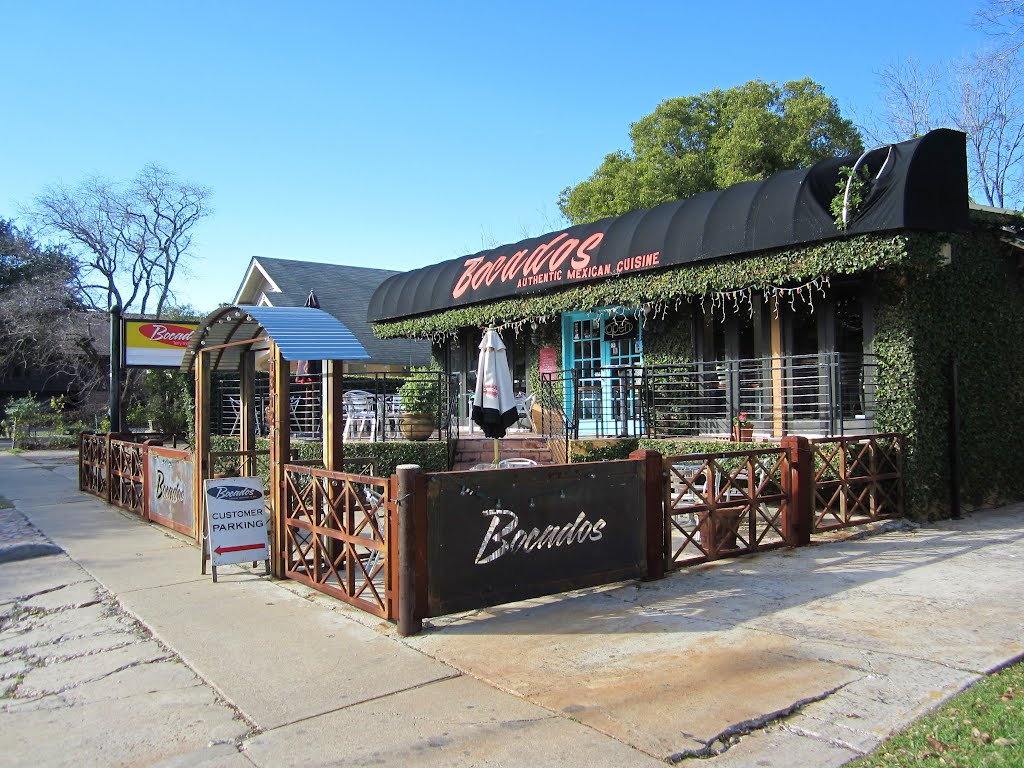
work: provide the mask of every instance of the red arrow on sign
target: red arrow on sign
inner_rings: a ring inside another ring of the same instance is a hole
[[[218,546],[214,551],[218,554],[222,554],[231,552],[244,551],[258,549],[262,549],[266,546],[263,544],[251,544],[249,545],[244,545],[229,547]]]

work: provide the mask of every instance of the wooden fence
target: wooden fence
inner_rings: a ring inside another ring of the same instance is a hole
[[[285,465],[284,508],[273,513],[271,557],[279,560],[281,573],[384,619],[397,618],[402,635],[418,632],[423,617],[630,578],[659,578],[667,570],[722,558],[809,544],[812,535],[903,514],[903,439],[897,434],[817,439],[789,436],[777,447],[672,456],[637,450],[629,460],[474,472],[424,473],[407,466],[389,478],[375,477],[373,459],[345,458],[355,472],[335,472],[293,461]],[[151,460],[175,460],[192,466],[191,453],[127,441],[121,435],[80,435],[79,488],[149,519],[193,536],[190,513],[158,512],[154,494],[162,487],[170,500],[179,502],[192,481],[153,473]],[[218,455],[235,471],[265,460],[264,455]]]

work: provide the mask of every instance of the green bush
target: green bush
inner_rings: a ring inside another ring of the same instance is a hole
[[[12,448],[18,448],[19,441],[23,442],[36,430],[47,423],[49,416],[46,411],[46,405],[35,399],[31,393],[23,397],[14,399],[7,403],[6,408],[8,426],[12,437]]]
[[[439,414],[441,398],[440,391],[441,378],[438,371],[428,367],[413,366],[410,371],[410,376],[399,388],[398,393],[403,411],[407,413],[422,413]]]
[[[346,456],[377,459],[376,477],[387,477],[394,473],[397,466],[403,464],[419,464],[425,472],[439,472],[448,470],[447,445],[441,441],[390,441],[386,442],[365,442],[346,444],[345,448]],[[292,442],[293,459],[303,461],[322,459],[322,442]],[[211,441],[211,452],[237,452],[239,444],[238,437],[212,436]],[[227,473],[238,469],[238,462],[232,458],[223,460],[218,464],[218,471]],[[256,450],[267,451],[270,446],[269,439],[259,437],[256,442]]]

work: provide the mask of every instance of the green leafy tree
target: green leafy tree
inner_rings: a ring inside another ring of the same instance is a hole
[[[715,90],[694,96],[668,99],[631,126],[632,151],[610,153],[588,179],[562,191],[558,207],[573,225],[611,216],[751,180],[762,179],[782,170],[806,167],[826,157],[856,154],[864,150],[860,134],[852,122],[842,117],[835,100],[827,96],[821,86],[808,79],[778,84],[755,80],[728,90]]]
[[[24,441],[35,430],[44,424],[46,420],[46,409],[44,404],[35,399],[30,392],[29,395],[9,401],[6,406],[7,419],[12,437],[12,448],[17,449],[19,441]]]

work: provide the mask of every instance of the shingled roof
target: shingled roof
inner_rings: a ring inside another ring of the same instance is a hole
[[[315,291],[321,309],[333,316],[350,330],[370,356],[369,364],[426,365],[430,359],[430,342],[406,339],[382,340],[374,336],[366,315],[370,298],[383,280],[400,273],[388,270],[258,256],[253,258],[235,297],[234,303],[257,304],[263,295],[273,307],[303,307],[311,290]]]

